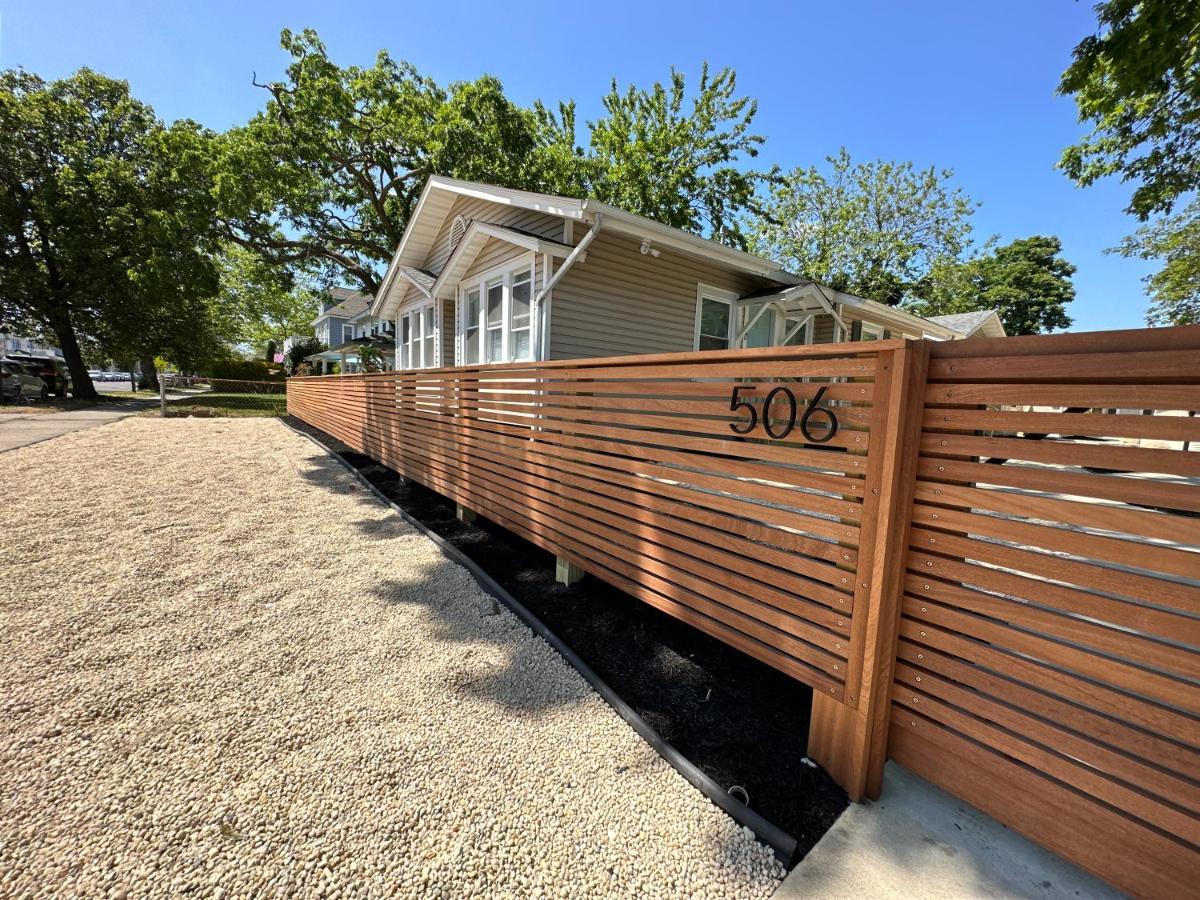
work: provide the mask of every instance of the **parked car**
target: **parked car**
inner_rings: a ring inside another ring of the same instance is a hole
[[[6,359],[0,362],[0,395],[4,400],[19,403],[29,397],[35,396],[46,400],[50,393],[42,378],[18,362]]]
[[[56,358],[24,355],[10,354],[8,359],[18,363],[41,377],[49,392],[61,398],[66,396],[71,384],[69,373],[65,362]]]

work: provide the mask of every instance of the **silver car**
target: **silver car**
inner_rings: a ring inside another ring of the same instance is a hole
[[[40,376],[18,362],[5,359],[0,362],[0,395],[4,400],[19,403],[27,398],[36,397],[44,400],[49,398],[49,389]]]

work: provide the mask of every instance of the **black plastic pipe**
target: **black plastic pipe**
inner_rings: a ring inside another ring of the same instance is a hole
[[[783,866],[789,866],[796,850],[795,839],[732,796],[667,742],[566,644],[539,619],[511,595],[472,559],[396,504],[342,457],[311,435],[285,422],[296,433],[308,439],[339,463],[380,500],[435,543],[446,557],[467,569],[484,591],[502,603],[571,665],[612,708],[676,771],[739,824],[750,829],[761,841],[770,847]]]

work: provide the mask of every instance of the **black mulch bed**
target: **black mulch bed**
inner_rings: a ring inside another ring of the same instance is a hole
[[[848,805],[847,795],[824,771],[804,764],[812,690],[783,674],[590,576],[570,588],[555,582],[555,557],[480,516],[474,525],[457,520],[453,502],[414,482],[402,483],[395,472],[299,420],[289,417],[291,425],[313,436],[344,459],[400,507],[465,553],[558,635],[667,741],[721,786],[744,786],[753,809],[798,840],[795,862],[809,851]]]

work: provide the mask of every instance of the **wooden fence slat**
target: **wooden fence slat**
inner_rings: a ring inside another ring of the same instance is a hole
[[[510,364],[289,381],[289,412],[641,600],[812,686],[814,695],[808,750],[855,799],[877,794],[885,753],[1128,891],[1165,898],[1192,889],[1200,859],[1200,419],[1200,327],[946,342],[909,341]],[[762,430],[789,424],[787,404],[763,408],[766,392],[786,385],[801,411],[818,393],[841,427],[825,444],[796,433],[772,441]],[[735,386],[755,410],[758,430],[741,438],[732,429],[750,415],[732,404]]]

